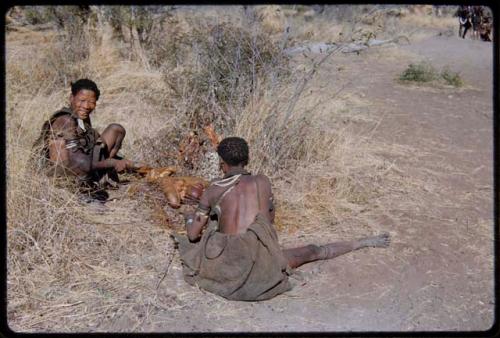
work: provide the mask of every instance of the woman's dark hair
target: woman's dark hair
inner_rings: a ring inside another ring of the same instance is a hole
[[[217,152],[224,162],[232,166],[240,165],[241,164],[244,166],[248,164],[249,154],[249,150],[247,142],[243,138],[237,137],[228,137],[221,141],[217,148]]]
[[[94,92],[96,96],[96,100],[98,100],[100,95],[100,91],[97,86],[96,83],[91,80],[87,79],[80,79],[75,82],[71,83],[71,91],[74,96],[81,90],[85,89],[88,90],[94,91]]]

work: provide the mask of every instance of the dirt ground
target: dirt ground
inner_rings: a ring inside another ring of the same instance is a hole
[[[324,264],[324,271],[330,276],[338,276],[342,280],[333,285],[336,295],[350,294],[350,299],[343,299],[342,306],[335,306],[334,299],[330,304],[334,320],[322,325],[325,330],[425,330],[485,330],[493,324],[493,225],[492,78],[492,51],[491,44],[445,36],[435,36],[400,47],[398,51],[382,50],[372,51],[363,58],[343,58],[348,68],[345,78],[361,79],[356,88],[371,104],[367,109],[380,119],[375,131],[368,132],[372,138],[387,144],[387,150],[395,146],[406,146],[411,152],[387,158],[391,163],[396,163],[404,181],[417,183],[418,196],[424,197],[412,208],[408,208],[407,196],[383,202],[386,210],[370,210],[370,215],[381,228],[389,228],[394,237],[394,243],[387,252],[361,252],[356,254],[359,260],[347,257]],[[445,66],[458,70],[467,83],[464,89],[414,87],[401,85],[394,80],[407,66],[410,60],[426,60],[438,68]],[[328,286],[323,280],[320,288],[326,290]],[[353,294],[352,287],[356,287],[358,295]]]
[[[335,259],[303,266],[292,276],[293,290],[272,300],[260,302],[231,302],[189,286],[183,281],[179,259],[164,231],[166,254],[157,256],[150,278],[154,303],[142,321],[131,314],[119,313],[93,326],[90,331],[233,332],[306,331],[469,331],[489,329],[494,322],[493,245],[493,195],[492,44],[454,37],[435,35],[407,45],[374,48],[359,54],[338,54],[331,57],[314,85],[330,84],[332,90],[344,86],[343,92],[358,96],[364,103],[357,111],[371,118],[346,121],[363,136],[386,146],[379,152],[401,175],[401,184],[411,184],[420,197],[418,203],[402,192],[399,198],[386,199],[382,195],[358,216],[348,221],[359,225],[359,234],[342,231],[342,225],[322,228],[322,234],[298,230],[293,234],[280,233],[282,245],[289,246],[351,238],[372,232],[390,231],[393,241],[389,249],[364,249]],[[395,80],[410,63],[428,59],[437,68],[445,66],[460,72],[465,84],[464,88],[412,86],[404,85]],[[162,276],[170,259],[168,271],[157,290],[155,286]]]
[[[401,185],[410,185],[415,196],[408,196],[405,188],[388,196],[380,195],[356,215],[335,226],[319,225],[317,231],[299,229],[293,233],[279,233],[282,245],[287,247],[347,239],[387,231],[392,235],[392,243],[388,249],[365,249],[328,261],[312,263],[299,268],[291,278],[294,289],[267,302],[239,302],[229,301],[190,286],[184,282],[179,258],[165,228],[146,215],[151,212],[132,199],[120,198],[103,206],[89,205],[96,213],[96,221],[117,231],[136,226],[148,228],[156,244],[146,252],[132,252],[124,247],[119,255],[133,276],[134,265],[149,266],[149,274],[141,276],[141,286],[129,289],[130,310],[103,310],[101,320],[86,324],[84,316],[77,331],[162,332],[256,332],[294,331],[298,332],[359,331],[465,331],[488,330],[494,322],[493,217],[493,91],[492,43],[435,34],[407,45],[395,45],[371,48],[359,54],[335,54],[325,63],[312,88],[328,88],[332,93],[343,87],[342,94],[357,97],[359,104],[345,122],[362,140],[382,145],[376,155],[387,161],[388,170],[401,178]],[[409,63],[428,59],[437,68],[446,66],[460,73],[466,84],[462,88],[403,85],[396,80]],[[111,196],[121,196],[131,185],[124,185]],[[145,289],[151,290],[149,294],[138,294]],[[143,307],[144,311],[135,311],[137,306]],[[344,229],[359,229],[354,233]]]

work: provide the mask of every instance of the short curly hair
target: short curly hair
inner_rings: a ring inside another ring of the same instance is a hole
[[[87,79],[80,79],[76,81],[71,83],[71,91],[73,96],[77,95],[79,91],[84,89],[94,91],[96,98],[96,100],[98,100],[100,95],[100,91],[97,86],[96,83],[91,80]]]
[[[249,154],[249,148],[247,142],[243,138],[237,137],[227,137],[221,141],[217,148],[217,152],[224,162],[232,166],[240,165],[240,164],[244,166],[248,164]]]

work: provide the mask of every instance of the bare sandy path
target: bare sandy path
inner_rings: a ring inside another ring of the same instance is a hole
[[[410,52],[413,60],[426,60],[438,68],[449,66],[452,70],[459,71],[466,84],[464,89],[418,87],[401,85],[394,80],[409,64],[408,58],[384,60],[377,51],[358,62],[369,65],[369,71],[362,67],[350,67],[371,73],[361,89],[372,104],[369,109],[382,119],[372,139],[388,143],[388,149],[395,144],[413,147],[417,152],[409,156],[389,157],[402,173],[402,179],[417,183],[422,198],[415,208],[405,209],[404,197],[389,202],[386,207],[390,208],[386,214],[387,220],[398,219],[399,224],[395,224],[395,249],[401,260],[387,263],[391,264],[390,281],[384,268],[373,276],[371,282],[389,283],[395,287],[378,302],[386,317],[373,322],[375,330],[487,330],[493,323],[493,131],[492,110],[492,44],[449,37],[433,37],[401,48],[399,52]]]

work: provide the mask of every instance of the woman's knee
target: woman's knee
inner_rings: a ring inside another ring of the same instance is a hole
[[[112,131],[116,133],[120,133],[124,135],[126,134],[126,131],[124,127],[120,124],[116,123],[112,123],[105,129],[109,129],[108,128]]]
[[[103,132],[102,131],[101,137],[107,145],[107,146],[113,148],[116,142],[120,143],[123,139],[125,136],[126,132],[125,128],[121,125],[116,123],[111,123],[113,124],[108,125]]]

